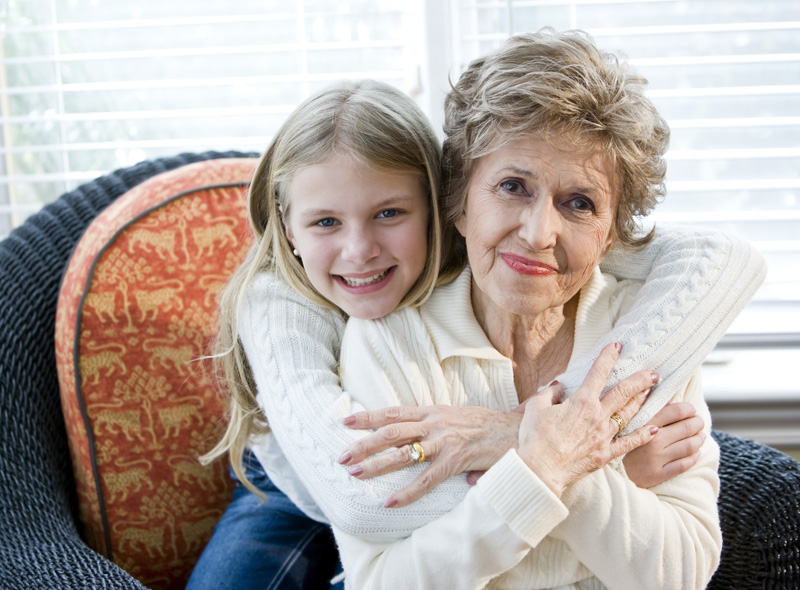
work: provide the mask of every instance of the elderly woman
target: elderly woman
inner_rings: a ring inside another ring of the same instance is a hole
[[[582,35],[546,32],[512,38],[496,53],[471,64],[447,99],[444,157],[449,177],[449,208],[469,262],[459,278],[436,291],[420,308],[402,310],[376,321],[351,320],[346,330],[341,355],[343,388],[367,407],[377,391],[391,392],[397,405],[479,406],[507,410],[530,398],[519,432],[518,448],[505,451],[461,502],[402,539],[389,541],[351,534],[333,524],[349,588],[704,588],[718,565],[721,546],[716,507],[718,450],[710,436],[703,442],[697,463],[690,470],[646,491],[631,483],[621,462],[603,460],[599,450],[617,431],[609,428],[611,411],[580,391],[559,405],[562,390],[558,384],[536,393],[567,368],[570,360],[586,353],[627,309],[642,283],[616,280],[597,268],[613,243],[639,247],[652,236],[637,236],[634,216],[648,213],[655,204],[663,178],[668,129],[642,91],[642,81]],[[410,443],[379,461],[403,463],[405,456],[436,455],[434,445],[426,445],[426,431],[412,410],[411,421],[391,428],[392,444]],[[683,382],[675,398],[692,404],[708,426],[710,421],[697,372]],[[351,447],[350,456],[360,458],[374,449],[385,432]],[[379,426],[386,422],[379,411],[349,419]],[[403,421],[404,414],[394,409],[390,421]],[[468,468],[483,467],[475,456]]]
[[[270,476],[260,475],[270,501],[258,508],[256,497],[237,517],[252,535],[264,511],[272,518],[287,503],[295,526],[300,508],[311,520],[286,538],[287,567],[301,562],[314,525],[330,523],[338,539],[349,588],[612,587],[702,587],[718,561],[720,541],[715,507],[717,450],[711,438],[671,435],[682,442],[654,452],[667,466],[640,481],[636,460],[652,443],[619,460],[619,455],[653,437],[653,429],[696,413],[709,429],[709,418],[694,371],[764,276],[761,261],[748,245],[716,234],[670,232],[656,237],[645,249],[625,253],[624,245],[643,246],[652,236],[636,236],[634,218],[649,211],[661,190],[668,130],[642,92],[643,82],[581,35],[546,32],[514,38],[499,52],[472,64],[448,97],[445,151],[453,235],[444,265],[464,267],[456,281],[439,287],[425,304],[373,321],[349,320],[342,345],[340,386],[336,370],[345,319],[335,311],[310,303],[273,272],[260,273],[242,301],[239,334],[271,432],[250,438],[249,447]],[[605,386],[644,368],[656,369],[662,378],[642,410],[634,416],[654,374],[641,371],[613,388]],[[204,569],[222,573],[240,551],[227,535],[225,558]],[[473,488],[461,472],[489,469]],[[667,446],[663,427],[652,442]],[[673,397],[686,402],[662,408]],[[379,427],[364,438],[363,427]],[[397,447],[369,459],[372,452]]]

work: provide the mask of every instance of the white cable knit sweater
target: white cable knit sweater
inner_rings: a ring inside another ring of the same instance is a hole
[[[346,532],[333,525],[349,588],[503,588],[522,590],[537,588],[705,588],[718,563],[722,543],[716,507],[719,451],[710,436],[704,443],[698,464],[685,473],[649,490],[639,489],[624,476],[621,460],[580,479],[558,500],[513,451],[509,451],[454,508],[414,531],[408,538],[383,542]],[[341,382],[354,400],[369,408],[388,405],[428,405],[479,406],[508,411],[517,401],[511,360],[497,353],[475,320],[470,297],[471,274],[468,268],[456,281],[439,289],[420,309],[404,309],[376,321],[351,320],[346,329],[341,352]],[[584,354],[594,343],[587,325],[606,333],[642,284],[638,281],[618,281],[596,269],[581,292],[573,356]],[[674,397],[692,403],[710,431],[710,416],[702,396],[698,375]],[[377,405],[371,403],[376,388],[385,393]],[[418,510],[412,506],[399,512]]]
[[[240,336],[257,383],[260,404],[270,422],[273,433],[252,442],[252,448],[278,487],[313,518],[331,523],[341,532],[374,542],[386,542],[409,536],[413,531],[457,506],[469,489],[463,477],[452,478],[404,510],[387,510],[380,507],[385,497],[408,484],[418,473],[418,467],[364,481],[351,477],[335,460],[344,449],[364,434],[342,426],[341,418],[363,408],[340,388],[336,367],[345,318],[306,301],[273,275],[264,272],[250,286],[241,313]],[[620,339],[625,346],[613,380],[645,367],[658,371],[663,379],[652,395],[642,424],[684,385],[708,352],[756,290],[764,275],[763,259],[747,244],[729,236],[685,230],[664,230],[650,247],[639,253],[610,252],[602,267],[620,278],[647,279],[629,313],[619,318],[614,329],[594,345],[589,353],[571,362],[568,371],[559,379],[572,391],[579,385],[598,350],[606,343]],[[375,407],[379,407],[386,393],[375,389]]]

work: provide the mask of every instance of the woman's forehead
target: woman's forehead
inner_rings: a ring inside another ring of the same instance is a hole
[[[507,143],[478,159],[474,171],[501,171],[506,170],[533,178],[549,174],[557,174],[564,176],[584,177],[594,183],[610,183],[615,172],[614,159],[610,153],[596,146],[585,145],[577,146],[551,142],[535,136],[521,138]]]

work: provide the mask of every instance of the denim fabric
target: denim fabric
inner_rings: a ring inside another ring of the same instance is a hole
[[[268,497],[264,503],[238,481],[232,499],[200,558],[187,585],[187,590],[275,590],[279,589],[300,590],[342,590],[343,582],[330,585],[330,580],[341,571],[337,549],[330,527],[310,519],[274,486],[258,461],[251,453],[246,452],[243,459],[247,478]]]

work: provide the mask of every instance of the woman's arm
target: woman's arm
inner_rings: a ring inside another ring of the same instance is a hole
[[[599,340],[590,353],[572,361],[567,371],[557,378],[565,385],[568,395],[578,387],[592,362],[604,345],[616,341],[623,342],[623,354],[609,378],[607,388],[638,369],[650,368],[661,375],[661,380],[643,409],[629,425],[625,433],[646,424],[681,389],[751,298],[765,277],[766,267],[762,256],[747,242],[734,236],[679,227],[659,227],[656,237],[643,251],[633,252],[612,248],[600,268],[620,279],[646,280],[630,310],[614,324],[614,329]]]
[[[569,516],[552,532],[552,537],[563,540],[580,560],[611,590],[624,590],[630,588],[669,588],[704,589],[720,561],[721,540],[716,502],[719,484],[717,473],[719,450],[712,438],[707,436],[701,448],[699,461],[693,468],[682,474],[647,490],[640,489],[611,467],[605,467],[570,486],[561,498],[569,510]],[[696,406],[698,416],[704,420],[706,433],[710,433],[710,416],[703,400],[698,371],[678,398]]]
[[[445,588],[472,590],[484,588],[489,581],[517,565],[567,514],[565,507],[547,487],[530,472],[515,451],[509,451],[481,480],[454,509],[416,530],[408,537],[392,542],[378,542],[350,534],[333,527],[349,586],[366,590],[409,588],[421,590],[438,590]],[[409,508],[395,510],[401,514]]]
[[[508,451],[454,510],[395,542],[374,542],[346,534],[334,527],[348,581],[356,588],[483,588],[488,581],[517,565],[532,548],[536,548],[567,514],[558,497],[566,485],[614,457],[651,439],[653,433],[642,431],[614,440],[615,426],[608,417],[615,411],[631,414],[637,410],[650,386],[649,373],[643,372],[627,380],[602,400],[596,395],[617,355],[608,347],[593,368],[585,383],[572,399],[561,404],[561,388],[557,385],[535,395],[528,407],[519,436],[520,452]],[[559,458],[553,461],[541,460],[550,454]],[[564,424],[576,426],[571,431]]]

